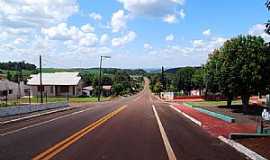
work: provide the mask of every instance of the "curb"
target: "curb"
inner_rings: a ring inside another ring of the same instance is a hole
[[[64,111],[74,109],[70,107],[67,108],[64,108],[60,109],[47,112],[43,113],[36,114],[28,116],[23,117],[10,120],[6,121],[0,122],[0,125],[6,125],[8,124],[17,122],[30,119],[43,116],[59,112],[63,112]]]
[[[169,106],[176,111],[184,116],[199,126],[202,127],[202,122],[201,122],[198,120],[188,115],[180,110],[176,108],[172,105]]]
[[[265,137],[270,137],[270,134],[266,134],[252,133],[231,133],[230,135],[229,133],[229,138],[233,140],[237,139],[250,138]]]
[[[255,152],[249,149],[241,144],[234,141],[235,140],[228,139],[222,136],[219,136],[218,139],[223,142],[227,144],[238,151],[239,152],[245,155],[251,159],[254,160],[268,160]],[[190,116],[176,108],[172,105],[169,106],[172,108],[183,115],[189,119],[193,122],[201,127],[202,127],[202,123],[194,118]],[[231,133],[230,137],[232,135]]]
[[[219,136],[218,139],[234,148],[235,149],[239,152],[242,153],[248,157],[253,160],[268,160],[255,152],[249,149],[241,144],[236,142],[233,140],[228,139],[222,136]]]
[[[208,115],[221,120],[231,123],[234,123],[235,122],[235,118],[219,113],[207,110],[208,109],[204,109],[197,106],[193,105],[189,103],[183,103],[183,105],[186,105],[184,106],[192,108],[200,112]]]

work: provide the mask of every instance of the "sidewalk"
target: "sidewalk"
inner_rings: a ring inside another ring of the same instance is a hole
[[[243,124],[229,123],[215,118],[207,115],[196,110],[179,104],[173,104],[173,106],[190,116],[194,118],[202,123],[202,128],[208,132],[210,134],[216,137],[223,136],[227,138],[228,138],[230,133],[255,133],[256,131],[256,125],[252,124]]]
[[[65,107],[63,108],[57,108],[51,109],[40,111],[33,112],[29,113],[22,114],[11,116],[5,117],[1,117],[0,120],[0,125],[11,123],[15,122],[29,119],[38,117],[47,115],[59,112],[62,112],[73,109],[73,107]]]

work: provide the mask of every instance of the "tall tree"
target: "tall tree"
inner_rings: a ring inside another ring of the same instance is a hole
[[[264,90],[270,82],[270,78],[269,74],[270,70],[269,64],[270,58],[269,50],[264,41],[261,37],[251,36],[239,36],[229,40],[225,42],[223,47],[210,57],[208,62],[208,66],[212,66],[210,64],[216,63],[216,77],[215,77],[219,91],[226,95],[228,99],[228,105],[230,105],[231,99],[235,96],[240,95],[242,100],[244,111],[247,111],[249,100],[251,95]],[[208,75],[212,75],[214,68],[213,66],[209,68]]]
[[[266,33],[270,34],[270,20],[268,20],[268,22],[266,24],[266,30],[265,28]],[[269,12],[270,8],[270,0],[267,0],[265,4]]]

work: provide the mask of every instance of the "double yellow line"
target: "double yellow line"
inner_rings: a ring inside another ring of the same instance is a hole
[[[86,127],[79,131],[62,141],[56,144],[50,148],[36,156],[31,160],[48,160],[55,156],[57,154],[65,149],[78,140],[90,132],[116,115],[126,108],[126,106],[123,106],[106,115],[100,119]]]

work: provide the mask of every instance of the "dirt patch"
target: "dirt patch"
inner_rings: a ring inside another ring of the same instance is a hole
[[[237,140],[237,142],[241,143],[243,145],[259,154],[268,159],[270,159],[270,137],[265,137],[263,138],[255,138],[245,139]]]

